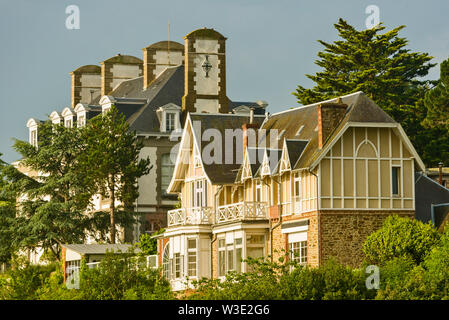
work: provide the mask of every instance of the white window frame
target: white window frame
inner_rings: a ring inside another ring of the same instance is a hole
[[[187,249],[187,257],[186,261],[187,265],[187,276],[190,277],[198,277],[198,238],[196,237],[187,237],[186,241]],[[192,262],[188,259],[192,256],[194,256],[195,261],[192,263],[194,263],[194,267],[193,269],[191,267]],[[192,241],[192,239],[195,243],[195,247],[191,248],[189,245],[189,241]],[[194,270],[194,274],[191,274],[192,269]]]
[[[38,135],[37,128],[34,128],[30,130],[30,144],[36,148],[37,148],[38,144]]]

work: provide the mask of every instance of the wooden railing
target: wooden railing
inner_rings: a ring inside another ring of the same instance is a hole
[[[281,203],[281,214],[284,215],[297,214],[301,212],[301,205],[300,198],[298,197],[294,197],[292,202],[287,202]]]
[[[218,207],[216,214],[216,223],[231,221],[235,220],[268,219],[267,212],[267,207],[266,203],[262,202],[245,202],[247,201],[233,204],[226,205]]]
[[[211,207],[198,207],[194,208],[184,208],[172,210],[168,210],[168,226],[186,225],[213,224],[213,217],[212,213],[213,211]]]

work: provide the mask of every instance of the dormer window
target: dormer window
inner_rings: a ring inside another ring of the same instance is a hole
[[[27,125],[27,126],[29,130],[29,143],[35,147],[37,148],[38,146],[38,126],[40,122],[39,120],[36,120],[32,118],[28,120]]]
[[[160,131],[169,133],[173,131],[181,130],[180,119],[181,107],[174,104],[173,103],[169,103],[157,109],[156,113],[160,123]]]
[[[64,120],[64,126],[68,128],[72,128],[73,127],[73,123],[74,115],[75,115],[70,108],[66,107],[62,112],[62,116]]]
[[[82,127],[85,126],[86,122],[85,114],[80,114],[82,115],[78,115],[77,120],[77,125],[78,127]]]
[[[165,126],[165,130],[166,132],[170,132],[174,130],[176,130],[176,118],[177,114],[173,112],[166,112],[165,118],[166,118]]]

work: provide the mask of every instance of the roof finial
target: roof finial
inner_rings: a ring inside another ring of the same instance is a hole
[[[341,103],[342,103],[341,97],[338,97],[336,103],[340,104]]]

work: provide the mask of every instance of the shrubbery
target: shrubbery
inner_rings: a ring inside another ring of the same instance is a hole
[[[228,273],[224,280],[214,279],[203,279],[191,283],[195,289],[175,296],[170,289],[169,282],[162,275],[161,270],[147,268],[143,257],[137,256],[131,252],[120,255],[109,253],[96,269],[88,269],[85,264],[82,268],[79,289],[68,290],[63,282],[63,275],[59,265],[35,266],[16,261],[13,269],[6,275],[0,275],[0,299],[115,299],[180,299],[275,300],[296,300],[365,299],[449,299],[449,226],[442,235],[437,233],[430,225],[406,218],[390,217],[385,222],[382,228],[368,237],[364,245],[364,251],[367,255],[367,260],[361,268],[353,269],[342,265],[331,259],[318,268],[300,266],[292,262],[248,259],[251,271],[246,273]],[[365,266],[376,261],[380,269],[380,289],[367,289]]]

